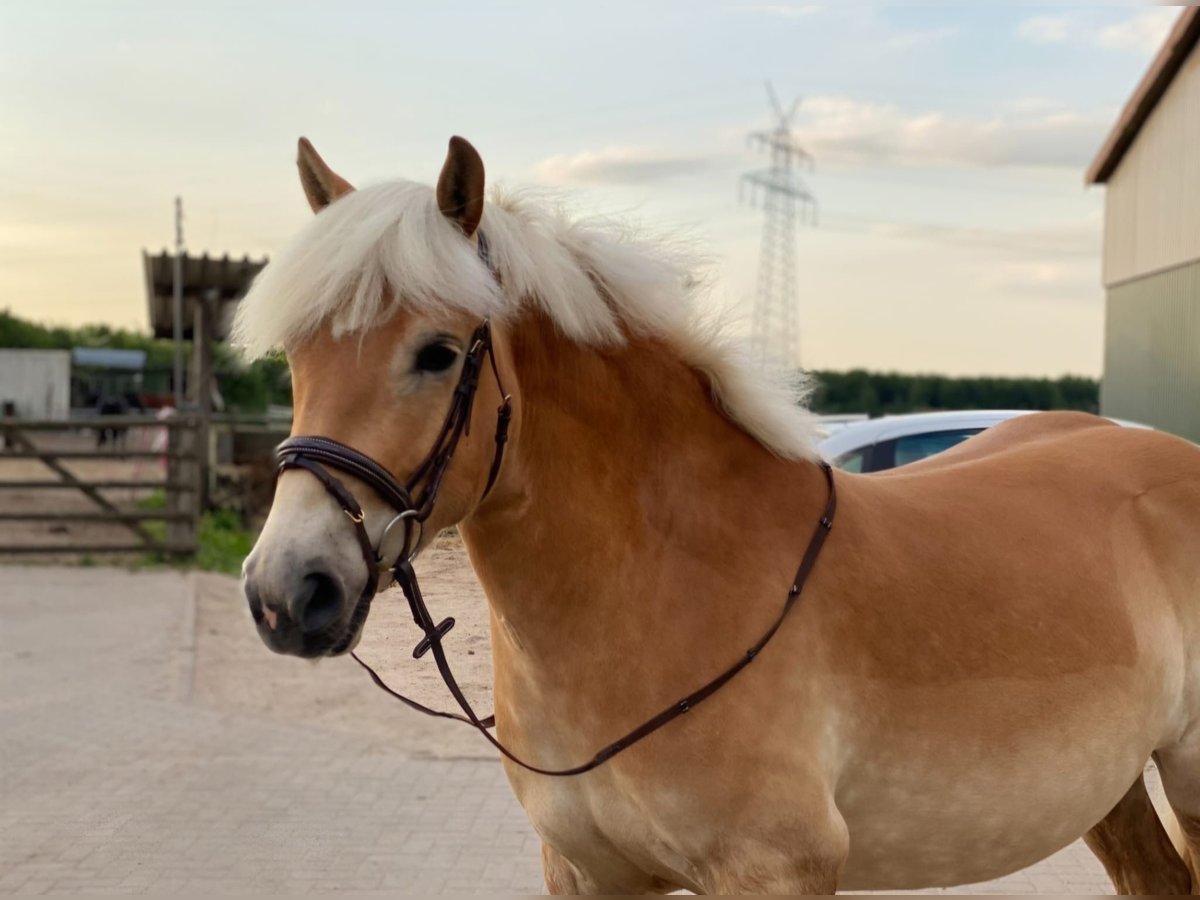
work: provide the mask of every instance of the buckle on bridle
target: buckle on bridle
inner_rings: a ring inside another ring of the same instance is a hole
[[[365,514],[361,509],[355,512],[349,509],[343,508],[343,511],[352,522],[357,525],[363,523]]]
[[[412,560],[423,536],[423,523],[418,517],[419,513],[418,509],[405,509],[392,518],[384,528],[378,543],[377,558],[377,569],[382,572],[390,571],[401,558]],[[389,544],[389,537],[394,531],[397,525],[402,525],[403,543],[392,553]],[[412,523],[417,526],[416,539],[413,539]],[[405,520],[411,520],[411,524]]]

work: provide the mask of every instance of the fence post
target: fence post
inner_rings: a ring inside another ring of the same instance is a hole
[[[211,419],[213,400],[213,348],[215,340],[215,299],[209,291],[196,296],[195,303],[192,350],[194,370],[193,375],[193,399],[197,412],[196,433],[197,462],[199,470],[197,477],[197,509],[201,511],[208,509],[212,474]]]
[[[167,543],[190,547],[194,553],[197,547],[197,535],[200,512],[200,486],[201,468],[197,457],[202,450],[198,443],[200,429],[194,419],[189,418],[183,421],[176,419],[168,423],[167,492],[166,507],[169,512],[188,514],[177,519],[168,520]]]

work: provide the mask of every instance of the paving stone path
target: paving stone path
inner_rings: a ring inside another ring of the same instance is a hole
[[[190,695],[195,634],[192,576],[173,572],[129,572],[103,568],[0,567],[0,893],[179,891],[297,893],[349,890],[370,893],[541,893],[539,841],[512,797],[499,765],[492,759],[420,759],[381,749],[377,740],[196,705]],[[956,893],[1111,893],[1100,866],[1079,843],[1037,866],[987,885],[954,889]]]

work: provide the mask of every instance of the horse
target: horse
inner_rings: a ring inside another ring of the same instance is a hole
[[[97,449],[103,447],[110,442],[114,449],[119,450],[124,446],[127,431],[127,427],[105,426],[96,428]],[[97,413],[98,417],[128,415],[129,409],[128,401],[124,396],[103,396],[97,403]]]
[[[315,215],[260,275],[238,310],[234,337],[249,355],[284,348],[294,377],[294,437],[268,518],[244,568],[244,590],[261,638],[274,651],[315,658],[352,651],[381,573],[399,578],[437,531],[456,524],[487,598],[494,667],[495,735],[509,753],[537,769],[569,768],[702,685],[718,684],[695,709],[683,701],[652,734],[571,778],[540,774],[505,756],[506,777],[542,840],[546,888],[553,893],[824,893],[950,886],[992,879],[1038,862],[1083,835],[1122,893],[1190,892],[1200,877],[1200,448],[1168,434],[1120,427],[1082,412],[1019,416],[935,457],[883,474],[830,473],[817,453],[818,421],[796,398],[806,388],[756,366],[706,310],[705,285],[678,246],[643,238],[620,225],[576,220],[527,194],[485,193],[483,160],[467,141],[453,137],[435,188],[400,180],[356,189],[300,139],[300,182]],[[1181,831],[1177,849],[1149,801],[1142,772],[1153,757]],[[794,570],[818,548],[799,585]]]

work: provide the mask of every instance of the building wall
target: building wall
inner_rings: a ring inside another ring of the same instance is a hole
[[[18,415],[25,418],[50,419],[66,419],[69,415],[71,363],[70,351],[59,350],[0,349],[0,411],[5,402],[15,402]]]
[[[1104,283],[1110,287],[1131,278],[1200,259],[1200,47],[1194,48],[1107,183],[1103,273]]]
[[[1137,421],[1200,443],[1200,260],[1110,287],[1107,293],[1105,361],[1100,398],[1102,414]]]

